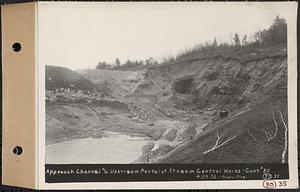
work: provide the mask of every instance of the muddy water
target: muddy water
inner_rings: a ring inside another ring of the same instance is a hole
[[[46,146],[46,164],[92,164],[125,163],[130,163],[135,161],[138,157],[142,155],[142,147],[147,144],[150,140],[150,138],[138,135],[128,135],[120,133],[110,132],[105,132],[105,137],[99,138],[93,138],[75,139],[59,143],[53,144]]]

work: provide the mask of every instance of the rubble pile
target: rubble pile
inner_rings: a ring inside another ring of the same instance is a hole
[[[89,91],[76,90],[72,90],[69,88],[58,88],[54,90],[46,90],[46,97],[45,99],[47,103],[64,102],[85,102],[89,103],[89,102],[101,100],[104,96],[98,91],[94,89],[95,90]]]
[[[172,116],[177,117],[179,117],[183,119],[189,119],[194,118],[198,116],[198,113],[194,111],[190,110],[175,110],[177,111],[173,111],[172,114],[171,112]]]
[[[132,104],[130,108],[130,110],[132,114],[131,116],[130,116],[132,120],[138,120],[142,121],[140,120],[144,121],[152,119],[152,116],[148,114],[147,113],[145,110],[140,107],[136,105]]]
[[[153,107],[164,114],[169,117],[173,117],[172,113],[165,109],[159,105],[155,103],[154,102]]]

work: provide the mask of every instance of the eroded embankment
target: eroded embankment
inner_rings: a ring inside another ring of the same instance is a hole
[[[175,146],[178,143],[182,142],[192,136],[194,136],[194,132],[189,132],[188,130],[192,129],[189,123],[174,120],[174,121],[164,119],[156,117],[145,109],[132,103],[127,103],[114,100],[116,101],[102,101],[87,103],[76,103],[72,102],[58,103],[48,103],[46,106],[46,144],[51,144],[74,139],[91,137],[94,138],[102,138],[105,134],[103,133],[107,131],[114,132],[121,132],[129,135],[140,134],[148,137],[155,141],[164,140]],[[161,143],[157,142],[157,146]]]
[[[224,107],[231,111],[237,110],[253,103],[257,103],[267,96],[274,94],[279,90],[286,89],[287,81],[287,55],[281,52],[277,55],[256,57],[241,61],[234,58],[227,58],[220,56],[197,59],[185,61],[181,63],[176,63],[172,65],[166,65],[158,67],[148,68],[144,82],[139,85],[135,92],[136,95],[156,95],[156,100],[165,101],[170,100],[178,104],[181,102],[200,109],[204,109],[213,107]]]
[[[108,82],[115,90],[114,97],[97,97],[96,101],[89,97],[85,100],[65,102],[52,102],[46,104],[46,144],[56,143],[73,139],[91,137],[101,139],[106,131],[125,133],[129,135],[136,134],[141,134],[150,138],[149,142],[142,148],[143,154],[135,161],[141,163],[154,163],[158,162],[169,163],[210,163],[233,162],[240,163],[281,162],[284,149],[285,136],[287,124],[287,57],[284,51],[277,54],[253,56],[249,53],[242,59],[221,56],[205,57],[186,60],[174,64],[149,68],[146,73],[137,72],[133,78],[131,73],[125,72],[113,82],[107,81],[109,77],[101,77],[105,73],[97,71],[85,76],[91,77],[94,84]],[[117,91],[119,87],[127,91]],[[112,73],[117,74],[118,70]]]
[[[134,118],[128,105],[117,101],[111,102],[105,101],[107,102],[89,103],[51,103],[46,105],[46,140],[47,144],[78,138],[93,137],[101,137],[106,130],[123,132],[128,133],[142,133],[154,138],[160,137],[159,136],[164,129],[156,129],[137,122],[131,119]]]
[[[198,127],[203,124],[202,115],[208,113],[211,118],[204,130],[194,138],[186,144],[170,150],[169,146],[165,148],[165,156],[161,159],[157,158],[156,162],[171,163],[193,162],[202,163],[207,163],[214,162],[219,163],[226,162],[230,163],[235,162],[259,163],[264,162],[277,163],[283,161],[282,153],[285,151],[284,147],[287,123],[287,55],[283,52],[279,52],[278,54],[257,56],[241,60],[236,58],[217,56],[190,60],[177,63],[170,65],[159,66],[148,69],[145,80],[134,93],[140,97],[151,95],[156,95],[155,99],[158,104],[165,107],[170,111],[183,111],[192,122]],[[221,116],[224,111],[225,116]]]
[[[286,98],[273,97],[245,112],[229,118],[225,120],[216,121],[205,128],[206,129],[193,140],[185,145],[180,147],[168,154],[157,162],[164,163],[240,163],[287,163],[287,149],[284,143],[287,141],[288,125],[287,102]]]

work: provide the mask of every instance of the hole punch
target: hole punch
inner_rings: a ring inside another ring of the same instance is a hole
[[[20,43],[17,42],[12,45],[12,49],[14,52],[18,52],[21,51],[22,47]]]
[[[13,150],[13,153],[18,156],[22,154],[23,152],[23,150],[21,146],[15,146]]]

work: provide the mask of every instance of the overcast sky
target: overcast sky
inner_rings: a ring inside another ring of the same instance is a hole
[[[165,56],[174,55],[185,48],[195,44],[211,40],[211,42],[215,36],[218,42],[231,42],[233,33],[237,32],[241,36],[245,34],[251,34],[258,30],[268,28],[271,24],[276,15],[287,19],[289,12],[288,6],[278,3],[269,4],[221,3],[208,4],[200,3],[73,3],[61,3],[63,2],[48,3],[42,2],[39,6],[39,42],[40,60],[43,64],[63,66],[72,69],[96,68],[98,61],[114,62],[117,56],[124,63],[127,59],[142,60],[152,57],[159,59]]]

